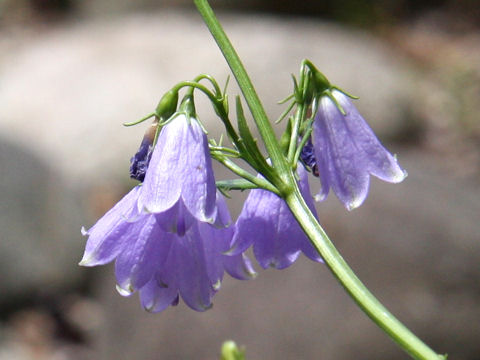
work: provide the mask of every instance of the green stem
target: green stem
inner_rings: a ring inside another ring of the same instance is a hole
[[[226,167],[236,174],[254,184],[258,187],[272,192],[280,196],[279,191],[269,182],[261,177],[257,177],[249,173],[239,166],[232,161],[223,156],[217,156],[213,152],[212,156]]]
[[[264,109],[252,83],[239,57],[225,33],[209,4],[207,0],[193,0],[196,6],[201,15],[223,54],[231,70],[237,81],[251,112],[264,143],[274,166],[280,175],[286,178],[292,177],[289,166],[281,150],[272,127]],[[283,184],[274,184],[281,188]]]
[[[288,160],[291,165],[296,166],[296,162],[294,159],[296,153],[298,140],[299,136],[299,131],[301,120],[305,118],[306,111],[306,107],[303,103],[297,105],[297,109],[295,113],[291,136],[290,141],[287,157]]]
[[[437,354],[425,344],[401,323],[381,304],[359,280],[336,249],[309,209],[301,195],[292,172],[291,168],[283,154],[261,103],[249,78],[239,58],[209,5],[207,0],[193,0],[228,63],[240,87],[250,109],[276,171],[282,178],[283,182],[273,184],[279,191],[279,196],[283,197],[297,220],[331,271],[362,310],[400,346],[415,359],[422,360],[442,360],[447,357]]]
[[[326,264],[345,289],[364,312],[398,344],[405,351],[414,359],[425,360],[441,360],[447,358],[442,355],[438,355],[424,343],[389,312],[374,296],[357,277],[339,253],[306,204],[297,186],[295,191],[287,196],[285,200],[295,217],[309,238],[312,244],[322,256]]]

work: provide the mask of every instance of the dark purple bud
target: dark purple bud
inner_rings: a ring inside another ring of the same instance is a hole
[[[138,151],[130,160],[131,165],[130,168],[130,177],[139,181],[143,183],[145,176],[152,154],[153,150],[153,143],[155,136],[156,131],[158,124],[158,120],[155,120],[145,134]]]
[[[314,176],[318,177],[319,175],[318,168],[315,156],[313,144],[312,145],[311,139],[309,139],[304,146],[301,152],[300,157],[302,162],[310,169]]]

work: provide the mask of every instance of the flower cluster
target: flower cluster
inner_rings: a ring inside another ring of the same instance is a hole
[[[139,291],[142,304],[149,311],[158,312],[178,303],[180,296],[191,309],[203,311],[211,307],[212,297],[219,289],[224,270],[237,279],[250,279],[255,273],[249,261],[243,254],[233,255],[223,255],[229,250],[233,234],[230,216],[223,198],[216,190],[206,137],[196,119],[180,114],[162,128],[150,159],[148,152],[143,150],[148,142],[146,136],[139,152],[132,160],[132,168],[139,168],[138,163],[146,168],[143,184],[136,186],[90,229],[84,232],[88,239],[81,265],[89,266],[102,265],[115,260],[115,270],[119,293],[126,296]]]
[[[156,114],[160,114],[146,134],[137,153],[131,159],[130,176],[142,183],[135,187],[109,211],[88,231],[82,230],[88,239],[81,265],[90,266],[103,265],[114,260],[118,291],[125,296],[138,292],[144,308],[152,312],[158,312],[178,303],[180,298],[193,310],[202,311],[211,308],[213,295],[218,291],[225,271],[236,279],[246,280],[256,274],[244,252],[252,246],[254,256],[262,268],[282,269],[291,265],[302,252],[313,261],[321,262],[322,258],[305,234],[284,199],[261,184],[268,181],[262,175],[246,177],[258,187],[251,190],[236,223],[233,224],[224,198],[216,188],[208,140],[202,126],[194,116],[193,98],[184,99],[182,110],[174,113],[172,102],[176,107],[177,95],[170,91],[162,100]],[[325,91],[317,98],[319,106],[307,139],[301,139],[300,161],[295,168],[298,188],[313,216],[317,217],[308,182],[308,170],[321,180],[321,189],[316,200],[323,200],[331,188],[348,210],[360,206],[367,196],[370,174],[390,182],[401,182],[406,175],[395,159],[380,143],[347,96],[333,88]],[[261,166],[272,166],[262,158]],[[253,138],[244,143],[254,143]]]

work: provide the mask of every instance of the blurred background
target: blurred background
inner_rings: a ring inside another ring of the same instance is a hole
[[[260,271],[257,279],[245,283],[226,277],[210,311],[198,314],[181,303],[156,316],[143,311],[136,296],[124,299],[116,293],[112,265],[94,269],[77,267],[85,242],[79,228],[89,227],[135,183],[128,179],[129,158],[135,153],[147,124],[125,129],[121,124],[151,112],[162,94],[178,81],[189,79],[204,71],[225,82],[228,68],[190,1],[118,0],[0,0],[0,360],[47,359],[218,359],[221,343],[229,338],[246,347],[248,360],[289,359],[403,359],[407,358],[354,304],[325,267],[301,258],[287,270]],[[269,114],[274,120],[283,110],[276,102],[292,92],[290,73],[297,73],[301,59],[308,57],[334,83],[361,98],[355,103],[410,176],[399,186],[372,180],[369,198],[362,207],[348,214],[333,196],[317,206],[321,223],[357,274],[387,307],[435,350],[461,360],[480,360],[480,7],[477,0],[393,0],[291,1],[255,0],[237,1],[219,0],[212,3],[250,73]],[[212,112],[204,103],[199,105],[199,115],[215,138],[221,133]],[[233,215],[239,214],[244,193],[228,202]],[[227,178],[229,174],[217,167],[217,178]],[[311,178],[312,191],[317,191],[320,184]],[[230,85],[230,95],[238,93],[237,87]]]

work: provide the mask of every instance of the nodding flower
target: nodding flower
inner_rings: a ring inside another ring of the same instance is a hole
[[[334,89],[328,95],[324,95],[320,98],[318,110],[314,118],[312,140],[315,162],[309,159],[307,165],[312,168],[312,163],[317,168],[322,187],[316,198],[319,202],[326,198],[331,188],[336,195],[348,210],[352,210],[363,203],[368,193],[370,174],[388,182],[395,183],[403,181],[407,174],[398,164],[396,158],[384,148],[364,119],[348,97],[340,91]],[[310,150],[307,143],[305,152],[308,154]]]
[[[142,186],[138,201],[138,208],[140,212],[155,214],[160,225],[167,231],[184,231],[193,223],[193,219],[203,222],[214,223],[217,215],[216,196],[216,188],[207,138],[201,126],[195,118],[180,113],[161,128]]]
[[[197,311],[204,311],[212,307],[212,298],[219,289],[225,271],[235,278],[242,280],[252,278],[255,273],[247,257],[242,253],[226,255],[230,247],[234,231],[226,204],[222,196],[216,189],[206,137],[196,119],[180,114],[164,125],[159,134],[157,143],[153,144],[156,128],[154,123],[147,133],[137,154],[133,157],[131,171],[143,184],[137,185],[87,231],[82,230],[83,235],[88,236],[85,251],[80,265],[89,266],[103,265],[114,260],[118,292],[125,297],[139,291],[142,306],[148,311],[159,312],[171,305],[177,305],[181,297],[188,306]]]
[[[232,243],[232,250],[228,253],[233,254],[241,253],[253,244],[253,252],[258,262],[263,268],[271,267],[282,269],[291,265],[298,257],[301,251],[313,261],[323,261],[310,242],[291,212],[284,200],[273,193],[262,189],[252,189],[248,195],[235,227],[235,232]],[[305,200],[311,211],[316,215],[312,197],[310,193],[307,173],[302,164],[298,164],[297,171],[299,178],[298,185]]]

